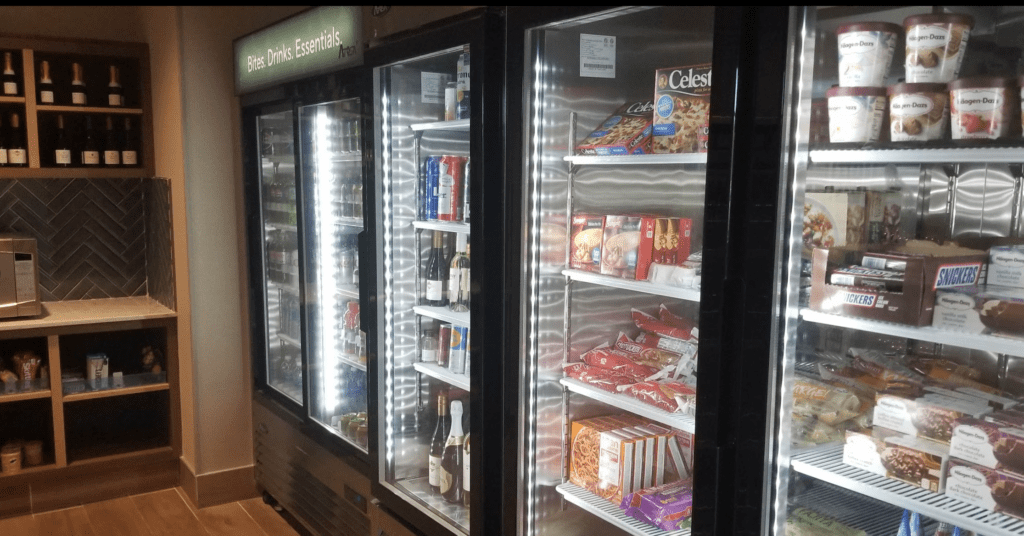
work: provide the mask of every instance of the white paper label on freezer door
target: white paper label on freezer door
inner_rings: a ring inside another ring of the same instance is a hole
[[[421,72],[421,102],[432,104],[444,104],[444,92],[447,82],[451,79],[450,75],[442,73]]]
[[[587,34],[580,34],[580,77],[615,78],[616,74],[616,37]]]

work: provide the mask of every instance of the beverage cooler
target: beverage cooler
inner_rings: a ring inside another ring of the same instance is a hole
[[[748,229],[748,235],[774,244],[773,263],[762,263],[757,311],[771,311],[756,322],[764,341],[763,389],[752,373],[745,376],[744,404],[769,408],[761,424],[750,418],[750,427],[737,435],[766,446],[736,455],[735,504],[750,516],[739,522],[743,534],[848,534],[999,535],[1024,534],[1024,405],[1024,286],[1022,216],[1021,66],[1024,13],[1019,7],[937,6],[835,7],[795,8],[775,22],[790,33],[766,48],[788,46],[788,59],[776,61],[763,82],[784,89],[781,98],[761,109],[776,120],[777,158],[764,164],[778,169],[779,188],[767,187],[761,199],[778,210],[760,229]],[[740,497],[743,478],[752,498]]]
[[[377,304],[373,327],[377,337],[377,359],[371,363],[370,400],[377,410],[374,496],[392,513],[427,535],[499,534],[503,473],[500,468],[503,445],[503,365],[505,241],[503,113],[504,71],[504,20],[501,12],[484,9],[367,51],[367,62],[373,65],[373,183],[380,216],[374,221]]]
[[[724,307],[732,293],[727,284],[728,243],[735,230],[729,211],[737,82],[743,44],[740,9],[708,7],[639,7],[608,9],[509,9],[509,64],[525,66],[509,74],[509,174],[521,182],[513,192],[523,236],[517,272],[510,274],[515,324],[517,394],[519,440],[515,457],[517,522],[505,532],[533,536],[601,534],[659,535],[719,534],[716,503],[725,371],[732,365],[724,346],[731,334],[723,329]]]

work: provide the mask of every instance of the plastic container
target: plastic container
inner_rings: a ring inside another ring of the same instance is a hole
[[[942,139],[946,135],[949,116],[949,93],[947,84],[919,83],[902,83],[891,86],[888,90],[889,103],[890,135],[891,141],[925,141]]]
[[[839,74],[839,85],[843,87],[881,87],[885,85],[885,80],[889,73],[899,36],[904,32],[899,25],[882,22],[861,22],[842,25],[836,30]]]
[[[1010,133],[1010,122],[1017,120],[1012,116],[1017,97],[1013,94],[1016,87],[1015,80],[1001,77],[979,77],[962,79],[951,82],[948,86],[950,94],[950,118],[952,138],[956,140],[979,139],[996,139],[1008,137]]]
[[[878,141],[881,136],[883,121],[886,108],[886,89],[881,87],[833,87],[827,91],[829,122],[829,138],[831,143],[868,142]]]
[[[3,474],[15,474],[20,472],[22,467],[22,449],[20,444],[13,444],[7,443],[0,450],[0,471]]]
[[[39,440],[25,442],[24,449],[24,464],[30,466],[37,466],[43,464],[43,442]]]
[[[959,74],[970,33],[974,25],[973,16],[961,14],[923,14],[907,17],[903,23],[906,35],[905,79],[907,83],[947,83],[956,79]]]

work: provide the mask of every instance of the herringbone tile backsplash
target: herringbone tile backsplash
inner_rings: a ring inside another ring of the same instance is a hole
[[[171,269],[169,192],[164,179],[19,179],[0,182],[0,232],[17,232],[36,238],[39,256],[40,294],[43,301],[55,301],[151,295],[173,309],[173,283],[168,290],[166,280]],[[149,277],[155,269],[160,290],[156,295],[151,293]],[[152,220],[163,220],[164,225],[155,224]]]

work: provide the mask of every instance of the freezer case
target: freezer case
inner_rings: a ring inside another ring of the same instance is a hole
[[[1019,79],[1024,12],[1018,7],[941,6],[815,7],[792,10],[785,142],[775,271],[776,299],[767,425],[770,471],[766,472],[762,533],[780,534],[821,525],[836,534],[894,534],[920,526],[921,534],[1024,534],[1024,466],[1017,456],[1022,430],[1018,401],[1023,392],[1024,326],[1016,314],[1022,302],[1020,258],[1022,151]]]
[[[523,261],[519,271],[520,416],[518,534],[690,534],[703,515],[706,527],[714,527],[711,512],[694,507],[694,488],[713,503],[715,462],[711,456],[701,466],[699,415],[715,415],[719,357],[714,345],[698,338],[718,332],[715,308],[703,302],[709,289],[712,302],[720,299],[721,273],[716,272],[727,227],[705,208],[728,200],[728,166],[717,166],[713,189],[709,161],[728,161],[730,146],[728,131],[717,143],[710,118],[716,105],[724,118],[732,117],[735,54],[718,54],[718,29],[735,21],[710,6],[606,9],[542,20],[544,11],[510,13],[510,57],[521,54],[524,72],[513,74],[511,95],[522,94],[519,128],[511,127],[522,151],[512,172],[522,173]]]

